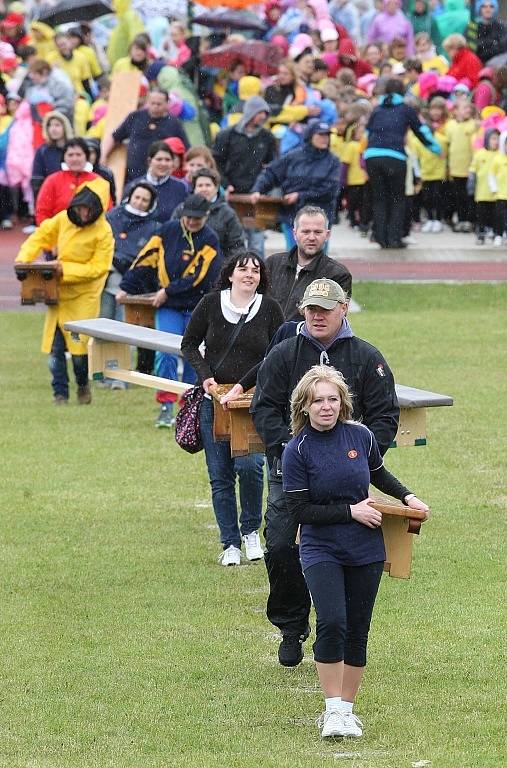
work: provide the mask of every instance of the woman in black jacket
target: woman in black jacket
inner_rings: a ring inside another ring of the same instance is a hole
[[[196,307],[184,334],[181,346],[182,355],[196,371],[206,393],[200,412],[200,427],[212,492],[213,506],[223,548],[220,560],[223,566],[240,565],[241,545],[243,539],[247,560],[257,560],[263,557],[258,531],[262,521],[263,472],[264,455],[259,453],[235,458],[231,457],[230,443],[213,439],[213,410],[215,406],[210,394],[215,384],[229,384],[237,381],[254,365],[262,360],[271,339],[283,321],[283,315],[278,303],[267,295],[268,279],[264,262],[253,251],[230,259],[222,269],[216,291],[205,295]],[[238,476],[241,511],[239,525],[236,498],[236,476]],[[199,350],[203,341],[205,346],[204,357]],[[229,344],[234,333],[238,336]]]
[[[432,152],[439,155],[441,148],[435,140],[428,126],[421,123],[415,110],[404,103],[405,88],[402,82],[396,79],[389,79],[386,84],[384,95],[380,97],[380,104],[372,112],[366,127],[368,135],[368,146],[364,154],[367,171],[372,190],[374,227],[373,232],[376,240],[382,248],[402,248],[407,246],[402,241],[404,226],[405,202],[405,183],[407,171],[407,158],[405,150],[405,137],[410,128],[418,139]]]
[[[219,240],[222,253],[226,260],[237,254],[245,252],[245,233],[238,217],[232,207],[228,205],[220,188],[220,176],[217,170],[209,168],[202,168],[194,173],[191,178],[192,191],[208,200],[211,204],[207,225],[215,232]],[[173,213],[171,218],[180,219],[183,206],[181,203]]]

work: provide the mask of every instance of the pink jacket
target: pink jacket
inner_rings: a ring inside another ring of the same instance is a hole
[[[29,204],[34,202],[30,183],[34,156],[33,139],[33,127],[30,104],[26,101],[22,101],[17,110],[9,137],[6,159],[6,171],[10,186],[21,186],[26,200]]]

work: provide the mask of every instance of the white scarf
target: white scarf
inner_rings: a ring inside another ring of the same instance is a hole
[[[245,323],[249,322],[257,313],[261,305],[263,296],[260,294],[255,293],[253,298],[246,307],[236,307],[231,300],[231,289],[226,289],[221,291],[220,296],[222,313],[228,322],[236,324],[242,316],[248,314]]]

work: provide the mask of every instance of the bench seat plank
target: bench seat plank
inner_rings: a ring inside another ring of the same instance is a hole
[[[419,408],[428,407],[449,406],[453,406],[453,398],[448,396],[399,384],[396,384],[396,392],[400,408]]]
[[[72,333],[81,334],[103,341],[140,347],[172,354],[181,354],[181,336],[136,325],[104,318],[67,322],[64,328]]]

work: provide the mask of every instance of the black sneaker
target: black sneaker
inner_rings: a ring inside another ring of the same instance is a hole
[[[309,625],[304,633],[299,635],[295,634],[284,634],[278,650],[278,658],[281,665],[288,667],[294,667],[302,662],[304,655],[303,644],[310,634],[311,629]]]

